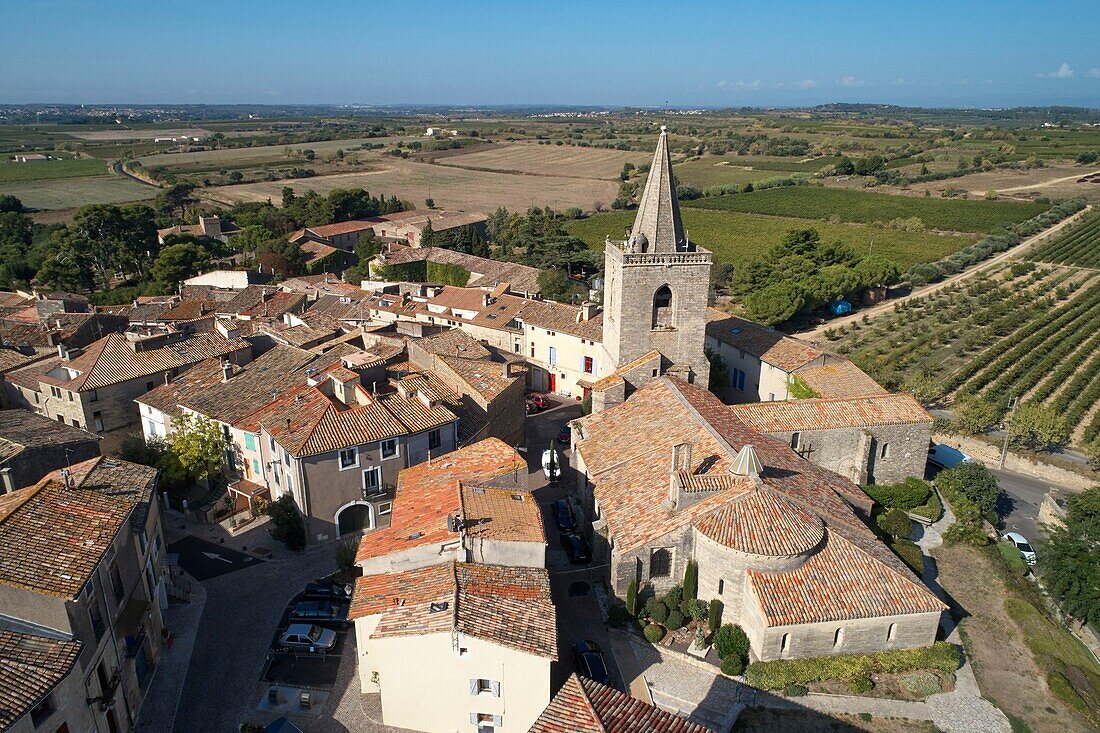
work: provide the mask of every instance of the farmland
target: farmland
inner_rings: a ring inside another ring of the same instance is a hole
[[[0,184],[0,194],[11,194],[20,199],[25,206],[35,209],[66,209],[88,204],[109,203],[120,203],[154,198],[158,190],[122,177],[104,176],[30,181]]]
[[[935,261],[973,242],[970,237],[922,232],[911,232],[854,224],[840,224],[789,217],[774,217],[685,207],[682,211],[684,225],[693,241],[713,251],[717,260],[737,264],[779,242],[789,229],[812,227],[818,230],[824,242],[841,241],[863,253],[870,249],[891,259],[904,269],[919,263]],[[624,233],[633,223],[634,212],[628,211],[593,215],[586,219],[570,222],[567,226],[568,231],[586,241],[591,247],[602,250],[605,237],[622,238]]]
[[[521,173],[535,175],[572,177],[617,180],[625,162],[637,166],[649,162],[651,156],[645,153],[588,147],[571,147],[523,143],[497,146],[487,150],[477,150],[441,159],[439,163],[443,165],[480,170]]]
[[[63,159],[23,163],[7,162],[0,163],[0,184],[13,183],[28,181],[86,177],[109,174],[104,161],[92,159]]]
[[[1029,259],[1038,262],[1064,264],[1090,268],[1100,268],[1100,214],[1094,212],[1059,237],[1041,247],[1032,253]]]
[[[900,196],[860,191],[824,188],[815,186],[793,186],[685,202],[685,206],[726,211],[816,219],[838,218],[841,222],[860,223],[885,222],[896,219],[918,218],[930,229],[976,233],[989,233],[1004,225],[1018,223],[1041,213],[1048,207],[1041,204],[1000,201],[937,199]]]
[[[192,152],[176,153],[165,152],[141,157],[140,160],[145,167],[185,165],[214,165],[226,167],[258,165],[267,162],[284,162],[288,160],[288,150],[294,153],[306,149],[314,150],[319,156],[339,150],[350,151],[364,144],[393,143],[398,138],[357,138],[285,145],[267,145],[251,147],[227,148]]]

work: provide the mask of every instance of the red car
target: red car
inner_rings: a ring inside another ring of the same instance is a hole
[[[534,394],[527,397],[527,402],[535,407],[539,410],[544,410],[550,407],[551,405],[550,401],[542,394]]]

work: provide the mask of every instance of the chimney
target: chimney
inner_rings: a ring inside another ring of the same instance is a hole
[[[674,445],[672,449],[671,463],[669,473],[669,491],[668,504],[671,509],[675,510],[680,509],[684,505],[683,494],[683,488],[680,476],[681,472],[690,472],[692,448],[691,444],[686,442]]]
[[[597,305],[591,302],[585,301],[580,305],[580,319],[584,321],[589,321],[596,315],[597,309]]]
[[[506,379],[513,378],[513,370],[514,362],[510,361],[506,361],[502,366],[502,376]]]
[[[487,307],[491,305],[493,301],[491,294],[486,292],[482,294],[483,307]]]
[[[759,481],[759,475],[763,470],[763,466],[752,444],[745,444],[737,454],[729,470],[733,475],[749,477]]]
[[[232,376],[233,372],[233,366],[232,362],[226,360],[221,363],[222,375],[222,382],[228,382]]]
[[[64,360],[68,361],[69,357],[64,345],[64,344],[59,341],[57,344],[58,352],[58,356]]]
[[[170,369],[164,373],[164,384],[167,385],[171,383],[172,377],[172,373]]]

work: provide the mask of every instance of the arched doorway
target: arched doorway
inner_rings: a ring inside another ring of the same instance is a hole
[[[365,502],[356,501],[342,506],[336,513],[336,522],[339,535],[373,529],[374,525],[374,514],[372,505]]]

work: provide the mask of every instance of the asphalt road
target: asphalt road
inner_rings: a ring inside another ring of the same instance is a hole
[[[260,564],[264,561],[254,556],[193,536],[186,536],[167,546],[170,552],[179,554],[179,565],[197,580],[203,581],[242,569]]]
[[[1056,484],[1032,477],[992,468],[1002,490],[1007,494],[1011,506],[1004,507],[1009,511],[1005,516],[1003,532],[1014,531],[1033,541],[1046,535],[1041,531],[1037,520],[1039,507],[1045,494],[1053,488],[1057,488]]]

